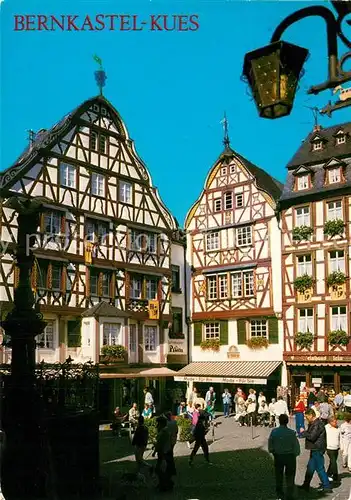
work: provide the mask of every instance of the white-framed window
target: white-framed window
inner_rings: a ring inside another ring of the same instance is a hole
[[[314,318],[313,309],[311,308],[308,308],[304,309],[299,309],[298,322],[299,320],[298,326],[299,332],[305,333],[308,332],[314,333]]]
[[[58,264],[52,264],[52,285],[51,289],[54,291],[61,291],[62,277],[62,265]]]
[[[220,299],[226,299],[228,296],[228,278],[227,274],[223,274],[218,276],[219,296]]]
[[[330,273],[338,271],[345,272],[345,254],[344,250],[335,250],[329,252],[329,269]]]
[[[207,279],[207,296],[209,300],[212,300],[217,299],[217,277],[215,276],[208,276]]]
[[[236,234],[237,246],[247,246],[252,244],[252,226],[241,226],[243,227],[238,227],[236,230]]]
[[[244,284],[244,292],[245,296],[253,296],[254,294],[254,275],[253,271],[246,271],[248,272],[243,272]]]
[[[140,277],[134,277],[131,279],[130,292],[130,297],[133,299],[141,299],[142,293],[142,278]]]
[[[206,236],[206,245],[207,251],[216,250],[220,249],[219,248],[219,232],[208,232]]]
[[[234,174],[236,171],[236,166],[234,165],[230,165],[230,174]]]
[[[297,257],[298,264],[297,269],[297,274],[298,276],[302,276],[306,274],[310,276],[312,275],[312,256],[311,254],[307,254],[305,255],[301,255]]]
[[[327,205],[327,220],[330,220],[343,219],[342,210],[342,204],[341,200],[337,201],[328,202]]]
[[[97,196],[104,197],[105,195],[105,178],[102,174],[92,173],[91,176],[91,192],[92,194]]]
[[[307,174],[303,175],[299,175],[297,178],[297,188],[300,192],[300,190],[304,190],[309,188],[309,175]]]
[[[103,154],[105,154],[107,151],[107,137],[104,135],[100,133],[99,136],[99,152]]]
[[[233,207],[233,193],[231,192],[227,192],[224,194],[224,198],[225,210],[231,210]]]
[[[260,337],[267,338],[268,330],[267,324],[267,320],[259,319],[255,320],[251,320],[250,323],[250,336],[253,337]]]
[[[237,193],[235,197],[236,203],[236,207],[239,208],[243,207],[244,205],[244,197],[243,193]]]
[[[242,297],[243,293],[243,277],[241,272],[236,272],[231,274],[231,288],[232,296],[233,298]]]
[[[227,167],[222,167],[221,170],[221,176],[223,176],[227,175]]]
[[[311,222],[310,217],[310,208],[307,206],[303,207],[300,207],[295,209],[295,213],[296,225],[297,227],[306,226],[310,226]]]
[[[103,345],[110,345],[108,346],[117,345],[121,345],[122,343],[121,334],[122,328],[120,323],[103,323]]]
[[[107,223],[100,221],[91,219],[87,219],[85,226],[85,236],[87,241],[97,243],[104,245],[108,244],[107,243],[107,239],[109,234],[109,227]]]
[[[336,183],[340,183],[341,181],[341,171],[340,167],[335,167],[337,168],[332,168],[328,169],[328,183],[331,184]]]
[[[205,336],[205,340],[209,340],[216,339],[216,340],[220,339],[220,323],[205,323],[205,327],[204,332]]]
[[[39,348],[49,349],[53,350],[55,345],[54,343],[55,331],[55,321],[53,320],[45,320],[47,324],[44,330],[40,335],[36,336],[36,341],[38,345]]]
[[[98,138],[98,133],[92,130],[90,132],[90,149],[95,151],[97,150]]]
[[[146,243],[146,252],[151,253],[156,253],[157,251],[157,235],[154,233],[148,233],[145,235]]]
[[[342,330],[347,331],[347,310],[346,306],[334,306],[332,307],[331,308],[331,330]]]
[[[144,347],[145,351],[151,352],[156,351],[157,347],[157,326],[144,325]]]
[[[153,279],[146,279],[146,299],[149,300],[153,300],[157,298],[157,287],[158,283],[157,280]]]
[[[323,142],[321,141],[316,141],[314,142],[312,147],[313,151],[322,150],[323,148]]]
[[[75,188],[76,184],[76,168],[72,165],[61,163],[60,168],[60,179],[61,185],[67,187],[71,188]]]
[[[48,212],[44,213],[44,230],[46,234],[56,235],[60,233],[61,231],[61,215],[60,213],[51,211],[52,212]]]
[[[132,186],[129,182],[120,181],[119,184],[119,201],[123,203],[130,204],[132,203]]]
[[[221,198],[218,198],[214,200],[214,211],[216,212],[220,212],[222,208],[222,202]]]
[[[344,135],[340,135],[336,137],[336,145],[344,144],[346,141],[346,136]]]

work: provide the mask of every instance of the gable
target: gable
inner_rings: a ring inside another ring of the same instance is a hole
[[[308,167],[303,165],[302,165],[297,168],[297,169],[293,171],[293,175],[297,176],[298,175],[306,175],[314,172]]]
[[[344,162],[339,160],[335,158],[331,158],[324,166],[324,168],[328,169],[329,168],[339,167],[345,165],[345,163]]]

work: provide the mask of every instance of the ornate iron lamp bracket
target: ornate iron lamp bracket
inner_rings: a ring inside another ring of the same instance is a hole
[[[283,20],[276,29],[273,34],[271,39],[271,43],[279,41],[286,29],[296,22],[308,17],[315,16],[321,17],[326,21],[327,33],[328,57],[328,80],[321,84],[316,86],[312,86],[308,91],[309,94],[316,94],[329,88],[334,88],[341,84],[351,80],[351,71],[347,72],[342,70],[342,66],[346,59],[351,56],[351,50],[344,54],[339,61],[338,54],[338,36],[346,46],[351,48],[351,41],[343,34],[341,24],[348,11],[340,12],[339,17],[336,19],[331,11],[327,8],[323,6],[313,6],[301,9],[295,12]]]

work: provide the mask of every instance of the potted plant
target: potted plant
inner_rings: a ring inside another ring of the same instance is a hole
[[[305,274],[304,275],[297,277],[294,281],[294,286],[297,291],[301,293],[303,293],[307,290],[313,287],[314,281],[313,277],[309,275]]]
[[[350,340],[350,338],[344,330],[338,329],[339,330],[334,330],[329,332],[328,335],[328,344],[331,345],[338,345],[347,346]]]
[[[312,333],[308,331],[306,332],[299,332],[295,334],[295,341],[296,345],[302,348],[310,349],[311,348],[313,343],[314,337],[313,333]]]
[[[327,278],[327,283],[328,287],[340,285],[344,284],[346,281],[346,275],[341,271],[333,271]]]
[[[220,347],[220,341],[217,339],[207,339],[209,340],[205,340],[200,343],[200,348],[203,350],[208,350],[219,351]]]
[[[127,355],[127,351],[125,347],[121,345],[106,345],[101,348],[101,352],[100,361],[103,363],[108,363],[121,362],[126,360]]]
[[[333,220],[329,220],[325,222],[324,227],[324,234],[328,236],[333,237],[340,235],[344,232],[345,222],[341,219],[335,219]]]
[[[269,344],[267,338],[263,337],[251,337],[247,342],[248,347],[253,348],[251,349],[267,348]]]
[[[313,233],[313,227],[303,225],[301,226],[294,227],[292,232],[293,240],[307,240]]]
[[[191,432],[192,426],[192,424],[191,419],[185,417],[181,415],[175,418],[178,425],[178,440],[181,442],[186,442],[191,440],[193,436]]]

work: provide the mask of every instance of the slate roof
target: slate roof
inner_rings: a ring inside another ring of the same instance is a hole
[[[290,203],[296,203],[310,197],[316,198],[328,194],[332,195],[335,191],[342,192],[351,192],[351,122],[345,123],[311,132],[302,143],[300,147],[289,162],[287,166],[288,171],[286,180],[280,200],[280,205],[285,205]],[[333,158],[344,163],[344,172],[345,182],[338,184],[325,185],[325,168],[322,168]],[[309,190],[297,191],[294,190],[294,184],[295,178],[294,173],[301,165],[305,165],[311,171],[312,179],[312,186]],[[322,150],[312,151],[311,141],[317,134],[324,142],[324,147]],[[335,135],[339,130],[343,130],[347,134],[345,143],[336,145]]]
[[[239,159],[244,165],[251,174],[255,177],[258,187],[266,192],[271,195],[274,200],[278,200],[281,195],[283,188],[283,184],[274,178],[265,171],[254,164],[238,153],[234,151],[228,146],[224,151],[220,157],[220,159],[235,157]]]
[[[123,318],[132,316],[129,313],[121,310],[113,306],[105,301],[102,301],[97,304],[87,309],[82,313],[82,317],[97,317],[101,316],[110,317],[118,317]]]

